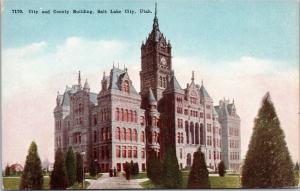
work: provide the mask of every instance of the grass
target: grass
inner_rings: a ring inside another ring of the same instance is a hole
[[[140,183],[141,186],[146,189],[157,189],[162,187],[159,186],[154,184],[154,182],[153,184],[151,180],[147,180],[147,181]]]
[[[4,189],[7,190],[19,190],[19,187],[21,178],[19,177],[3,177],[3,181]],[[48,176],[44,176],[43,189],[49,189],[49,184],[50,178]]]
[[[146,172],[142,172],[134,176],[131,176],[131,179],[139,179],[148,178],[147,175],[147,173]]]
[[[102,176],[101,172],[100,174],[99,172],[96,176],[92,176],[88,173],[85,173],[85,179],[91,179],[96,180]]]

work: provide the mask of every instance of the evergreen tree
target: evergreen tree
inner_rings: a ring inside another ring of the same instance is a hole
[[[299,166],[298,162],[296,162],[294,170],[298,170],[299,172]]]
[[[76,162],[74,153],[72,147],[69,147],[68,151],[67,152],[65,161],[66,169],[68,180],[68,186],[72,186],[75,183],[76,179]]]
[[[178,161],[176,155],[175,148],[171,148],[173,147],[169,148],[168,148],[163,160],[162,169],[162,180],[161,185],[166,188],[170,189],[181,188],[182,186],[182,175],[180,170],[179,169]]]
[[[146,169],[148,178],[154,183],[159,185],[161,182],[161,177],[162,165],[160,160],[157,156],[154,150],[152,148],[149,152],[149,157],[147,161],[146,162],[147,167]]]
[[[242,186],[245,188],[278,188],[294,186],[295,182],[293,171],[293,165],[284,137],[285,139],[284,133],[280,127],[280,123],[268,92],[262,100],[262,105],[258,112],[258,115],[255,120],[253,131],[242,172]]]
[[[10,176],[10,167],[7,163],[5,170],[5,176]]]
[[[125,170],[124,168],[126,179],[129,180],[130,180],[131,171],[131,167],[130,163],[126,162],[125,165]]]
[[[95,161],[91,158],[93,157],[91,157],[89,169],[89,174],[92,176],[96,176],[96,166]]]
[[[130,166],[130,174],[133,175],[134,175],[134,164],[132,160],[131,159]]]
[[[219,176],[223,176],[222,177],[224,176],[226,172],[225,170],[225,168],[226,170],[225,165],[223,161],[219,161],[221,162],[218,164],[218,170]]]
[[[138,175],[139,173],[139,167],[137,161],[135,164],[134,162],[133,171],[133,175]]]
[[[198,151],[195,152],[193,156],[193,162],[190,173],[189,172],[188,183],[187,188],[192,189],[205,188],[209,188],[210,186],[209,180],[209,176],[205,160],[204,155],[200,150],[199,148]]]
[[[43,185],[43,176],[42,172],[41,161],[39,157],[36,143],[33,141],[30,146],[26,160],[24,170],[21,177],[20,189],[42,189]]]
[[[77,182],[82,182],[83,180],[83,161],[82,157],[80,153],[76,153],[76,178]]]
[[[50,180],[50,188],[53,189],[66,189],[68,185],[68,180],[65,163],[64,156],[62,152],[59,147],[56,152],[55,155],[55,160],[53,170],[51,173]]]

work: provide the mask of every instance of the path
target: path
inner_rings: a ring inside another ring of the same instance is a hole
[[[107,173],[103,173],[103,174],[99,179],[95,180],[90,180],[90,184],[88,188],[86,189],[139,189],[143,188],[138,184],[145,181],[149,179],[148,178],[138,179],[126,180],[124,176],[121,175],[117,177],[109,177],[109,174]]]

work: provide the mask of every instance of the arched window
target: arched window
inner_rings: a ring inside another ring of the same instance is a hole
[[[137,139],[137,130],[135,128],[133,131],[133,136],[132,137],[133,141],[135,141],[136,143]]]
[[[144,142],[144,138],[145,140],[144,135],[144,131],[141,131],[141,135],[139,136],[141,136],[140,141],[143,142]]]
[[[103,133],[103,141],[106,141],[107,135],[106,137],[107,131],[106,133],[106,128],[104,128]]]
[[[126,79],[123,83],[123,91],[128,93],[129,91],[129,81],[127,80]]]
[[[160,75],[159,79],[160,81],[159,82],[159,86],[162,87],[163,85],[162,81],[162,77]]]
[[[119,108],[116,108],[116,120],[119,121],[119,115],[120,113]]]
[[[203,145],[204,145],[205,142],[204,137],[204,128],[202,122],[200,125],[200,144]]]
[[[181,143],[185,142],[183,140],[183,133],[181,133]]]
[[[199,125],[200,124],[196,123],[195,130],[195,144],[199,144]]]
[[[177,133],[177,143],[181,143],[180,142],[181,137],[180,139],[180,133]]]
[[[124,111],[122,107],[121,110],[121,120],[124,121]]]
[[[120,146],[116,146],[116,157],[118,158],[122,157],[121,156]]]
[[[138,112],[134,111],[134,122],[137,123],[137,113]]]
[[[194,125],[192,121],[190,124],[191,140],[191,144],[192,144],[196,143],[194,141],[195,138],[194,133]]]
[[[121,134],[122,134],[122,139],[125,140],[126,140],[126,129],[124,127]]]
[[[189,122],[185,121],[185,125],[186,139],[186,143],[189,144],[189,130],[188,123]]]
[[[128,122],[128,110],[126,108],[125,113],[125,121]]]
[[[132,110],[130,110],[128,116],[128,121],[131,122],[132,122]]]
[[[126,136],[126,140],[128,141],[132,141],[132,138],[131,140],[132,137],[131,138],[132,133],[132,130],[131,129],[127,129]]]
[[[118,126],[116,129],[116,139],[119,140],[121,139],[120,132],[120,128]]]

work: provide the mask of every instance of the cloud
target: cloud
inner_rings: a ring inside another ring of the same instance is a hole
[[[54,127],[53,110],[55,105],[56,91],[62,92],[67,84],[73,84],[77,82],[77,71],[81,69],[83,77],[88,79],[92,92],[99,93],[103,70],[108,74],[114,62],[116,67],[119,62],[122,69],[124,64],[128,69],[130,77],[138,91],[140,84],[139,72],[140,68],[140,52],[139,45],[113,39],[91,40],[78,37],[69,37],[63,42],[57,45],[41,42],[18,48],[4,49],[3,54],[3,81],[2,85],[3,95],[3,101],[2,105],[3,113],[2,123],[3,129],[3,163],[20,161],[24,162],[27,150],[32,140],[37,142],[42,160],[46,158],[53,162],[54,136]],[[297,69],[285,69],[280,66],[290,64],[276,61],[245,56],[235,60],[213,63],[198,56],[192,57],[186,57],[182,55],[176,55],[173,60],[173,67],[176,76],[182,88],[186,87],[186,83],[190,82],[192,70],[194,70],[196,80],[200,85],[202,78],[206,88],[216,104],[224,96],[235,100],[238,112],[242,120],[241,128],[242,140],[242,154],[245,154],[252,131],[254,119],[257,113],[263,95],[268,91],[270,92],[283,128],[286,135],[286,140],[294,160],[298,159],[297,155],[299,150],[298,141],[298,77]]]

